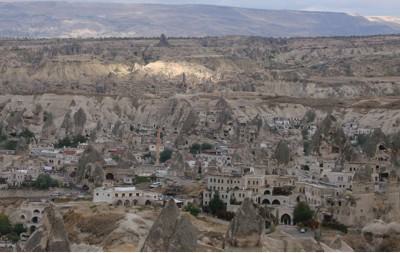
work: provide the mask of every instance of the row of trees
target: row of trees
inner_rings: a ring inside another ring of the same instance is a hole
[[[200,144],[199,143],[195,143],[191,145],[190,149],[190,153],[193,154],[198,154],[205,150],[208,150],[213,149],[214,146],[212,144],[208,143],[204,143]]]
[[[40,174],[35,181],[27,183],[24,184],[25,187],[32,187],[41,190],[46,190],[50,188],[51,187],[59,187],[59,182],[51,177],[50,175],[46,174]]]
[[[75,148],[80,144],[78,143],[83,143],[87,142],[88,139],[85,136],[81,135],[77,135],[71,137],[67,136],[64,138],[58,141],[55,145],[56,148],[70,147]]]

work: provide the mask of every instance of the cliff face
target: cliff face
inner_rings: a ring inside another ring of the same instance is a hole
[[[251,93],[226,93],[225,98],[226,104],[223,111],[218,105],[220,98],[217,94],[178,95],[168,98],[143,97],[139,99],[124,97],[102,96],[64,95],[49,94],[39,95],[0,95],[0,118],[2,122],[1,126],[5,132],[18,134],[26,128],[33,132],[38,140],[48,140],[53,142],[68,135],[72,136],[79,133],[102,140],[116,140],[132,146],[132,137],[141,126],[152,127],[157,124],[165,127],[165,138],[173,143],[184,144],[185,137],[200,135],[211,139],[215,135],[221,135],[235,143],[243,143],[237,134],[224,136],[224,130],[231,127],[236,134],[241,127],[240,122],[247,122],[247,126],[255,127],[257,136],[268,138],[271,134],[268,124],[273,117],[303,118],[308,111],[315,111],[318,120],[323,120],[330,111],[336,118],[339,124],[346,121],[357,120],[361,126],[369,128],[382,128],[383,133],[391,133],[396,132],[400,121],[400,112],[399,101],[396,97],[375,99],[319,99],[273,98]],[[216,112],[215,121],[211,122],[211,115]],[[205,127],[205,120],[209,121]]]

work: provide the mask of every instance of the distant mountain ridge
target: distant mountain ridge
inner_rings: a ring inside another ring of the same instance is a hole
[[[145,37],[158,36],[162,33],[172,36],[192,37],[211,36],[238,35],[273,37],[340,36],[355,36],[400,33],[400,27],[384,22],[380,22],[360,16],[354,16],[343,13],[281,10],[264,10],[204,5],[177,5],[137,4],[81,2],[0,2],[0,37],[29,37],[33,38],[68,37]]]

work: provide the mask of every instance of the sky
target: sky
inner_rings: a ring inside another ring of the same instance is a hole
[[[243,7],[249,8],[272,9],[286,9],[297,10],[320,11],[324,11],[343,12],[353,14],[368,16],[393,16],[400,17],[400,0],[71,0],[74,1],[89,1],[94,2],[98,1],[105,2],[146,3],[180,4],[208,4]],[[16,0],[5,0],[11,2]]]

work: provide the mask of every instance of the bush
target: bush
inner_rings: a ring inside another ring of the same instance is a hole
[[[136,184],[141,183],[147,183],[151,182],[151,178],[150,177],[142,176],[135,176],[135,182]]]
[[[192,215],[196,217],[198,216],[198,215],[201,211],[200,209],[193,204],[192,203],[188,203],[188,204],[189,205],[185,206],[184,211],[186,211],[188,212]]]
[[[314,213],[306,202],[299,202],[296,206],[293,213],[294,221],[295,223],[300,224],[307,224],[311,222],[313,218]]]
[[[3,145],[3,147],[7,150],[16,150],[18,145],[18,141],[14,140],[7,140]]]
[[[19,241],[20,237],[17,233],[13,232],[9,233],[7,236],[8,240],[9,240],[15,243]]]
[[[233,212],[231,212],[224,210],[218,210],[216,214],[217,218],[229,221],[233,219],[235,215]]]
[[[208,150],[213,149],[214,146],[212,144],[208,143],[205,143],[201,144],[201,150]]]
[[[34,133],[29,130],[30,129],[25,128],[19,135],[19,136],[29,140],[34,139],[35,137]]]
[[[302,121],[306,124],[308,124],[314,121],[316,117],[316,113],[313,111],[310,110],[306,112]]]
[[[329,222],[323,222],[322,225],[324,227],[334,229],[340,231],[347,234],[348,230],[347,226],[336,221],[331,221]]]
[[[12,229],[11,223],[10,222],[8,216],[2,213],[0,215],[0,235],[5,235],[10,233]]]
[[[160,153],[160,162],[163,163],[171,159],[173,151],[169,149],[166,149]]]
[[[36,180],[34,181],[33,186],[38,189],[45,190],[49,188],[50,187],[58,187],[58,185],[59,185],[57,180],[55,180],[52,178],[47,174],[40,174]]]
[[[197,143],[194,143],[190,148],[190,153],[192,154],[196,154],[200,153],[201,149],[201,145]]]
[[[24,224],[18,223],[14,226],[13,230],[18,236],[22,233],[26,232],[27,231],[25,227],[22,225]]]

